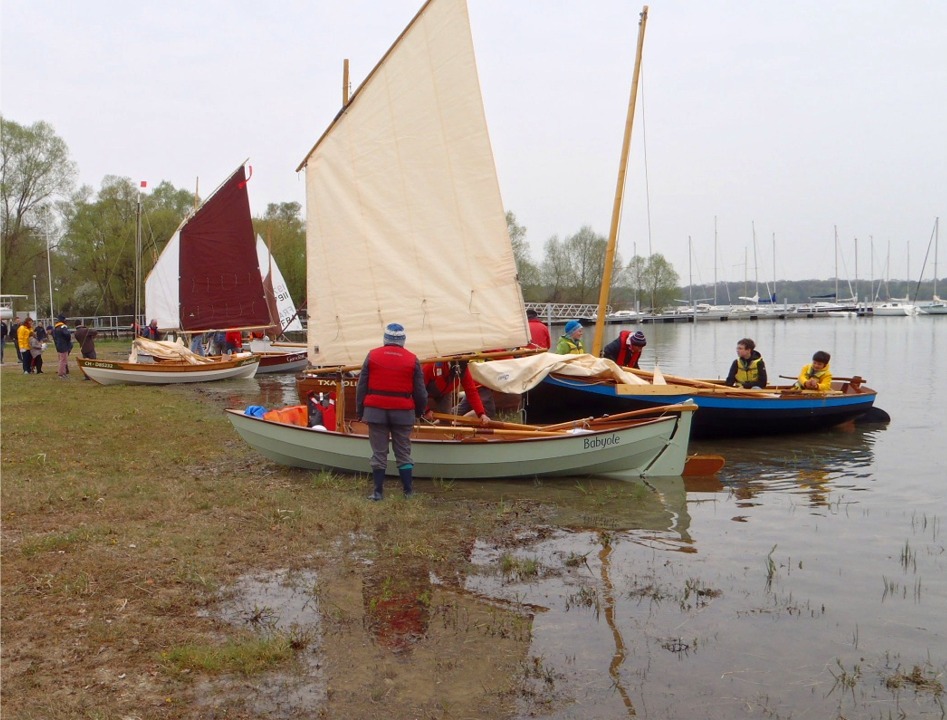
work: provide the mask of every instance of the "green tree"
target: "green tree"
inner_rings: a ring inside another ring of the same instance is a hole
[[[297,202],[269,203],[262,218],[253,218],[254,229],[269,246],[283,276],[293,300],[298,308],[304,306],[307,297],[306,280],[306,253],[305,228],[301,213],[301,205]]]
[[[640,301],[643,307],[651,307],[656,313],[666,306],[673,305],[678,292],[679,277],[671,264],[660,254],[654,254],[647,258],[636,257],[631,264],[631,270],[627,274],[640,279]]]
[[[142,194],[142,239],[144,258],[143,267],[150,269],[183,220],[200,206],[201,199],[188,190],[175,187],[167,181],[161,181],[150,193]]]
[[[24,126],[0,116],[0,238],[0,286],[10,290],[25,290],[33,274],[46,274],[46,236],[53,233],[57,214],[55,200],[65,197],[73,188],[77,171],[74,163],[70,159],[67,145],[46,122],[37,122],[30,126]]]
[[[520,284],[523,289],[524,295],[528,295],[535,291],[540,282],[540,271],[531,258],[529,244],[526,238],[527,228],[518,224],[515,215],[512,211],[506,211],[506,217],[507,227],[510,238]]]
[[[84,186],[73,198],[66,217],[66,233],[59,245],[64,262],[71,268],[73,277],[96,285],[98,299],[90,310],[93,294],[86,286],[81,296],[85,310],[94,314],[127,314],[133,312],[135,296],[135,258],[138,188],[127,178],[106,176],[99,192],[95,195],[90,187]]]
[[[68,298],[63,308],[77,314],[128,314],[134,312],[136,291],[143,292],[143,287],[136,287],[136,235],[140,200],[142,234],[141,285],[165,246],[187,215],[193,211],[196,201],[191,191],[176,188],[166,181],[160,182],[150,194],[140,193],[139,186],[128,178],[107,176],[97,194],[88,186],[75,194],[66,209],[66,232],[60,244],[61,261],[70,269],[71,285],[63,284],[60,296]]]
[[[604,274],[604,267],[607,239],[597,234],[589,226],[585,226],[562,242],[555,235],[547,241],[542,266],[542,280],[549,295],[548,302],[597,303]],[[623,269],[620,254],[616,253],[613,272],[613,288]]]

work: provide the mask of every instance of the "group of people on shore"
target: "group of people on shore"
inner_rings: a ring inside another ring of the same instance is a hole
[[[43,353],[47,348],[51,337],[58,356],[57,376],[62,379],[67,379],[70,373],[68,359],[74,347],[74,341],[79,344],[82,357],[92,359],[96,357],[94,340],[98,332],[80,323],[76,328],[70,330],[65,315],[59,314],[54,325],[44,327],[35,323],[32,317],[14,318],[9,329],[5,321],[0,321],[0,363],[3,363],[4,351],[8,336],[11,338],[24,374],[44,374],[43,365]]]

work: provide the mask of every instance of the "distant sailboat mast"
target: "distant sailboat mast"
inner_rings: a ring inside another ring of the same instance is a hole
[[[933,263],[934,271],[934,277],[932,298],[934,302],[938,302],[940,300],[937,296],[937,282],[938,278],[937,274],[938,262],[939,228],[939,216],[935,220],[935,241],[934,264]]]
[[[839,292],[838,281],[839,276],[838,269],[838,239],[837,224],[834,228],[834,243],[835,265],[834,273],[835,275],[835,301],[838,302],[838,290]]]
[[[717,218],[715,215],[714,222],[714,305],[716,308],[717,302],[717,286],[718,282],[717,278],[717,274],[718,254],[717,256],[718,246]]]

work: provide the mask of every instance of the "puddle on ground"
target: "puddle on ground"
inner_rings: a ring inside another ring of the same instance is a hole
[[[416,558],[405,557],[393,562],[387,558],[371,565],[363,577],[363,606],[366,627],[376,643],[395,652],[406,652],[426,636],[429,623],[432,598],[432,583],[430,573],[423,561]]]
[[[298,667],[286,672],[270,672],[247,678],[219,678],[208,681],[197,689],[197,696],[211,703],[215,697],[226,698],[229,706],[236,699],[258,716],[276,719],[301,717],[316,711],[325,705],[327,691],[321,658],[321,619],[316,593],[317,574],[310,571],[277,570],[243,576],[232,586],[221,591],[221,601],[208,614],[236,627],[252,629],[260,633],[284,632],[305,640],[305,646],[297,655]]]

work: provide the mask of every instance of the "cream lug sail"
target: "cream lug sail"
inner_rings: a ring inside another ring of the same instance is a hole
[[[398,322],[405,326],[410,350],[421,357],[525,346],[530,338],[487,129],[465,0],[429,0],[367,78],[302,162],[307,184],[308,357],[313,366],[360,365],[368,351],[379,344],[387,323]]]

